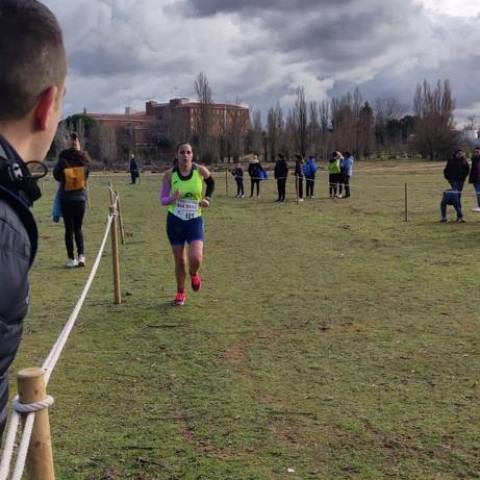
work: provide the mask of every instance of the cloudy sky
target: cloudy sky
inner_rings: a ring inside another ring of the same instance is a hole
[[[365,99],[372,100],[379,96],[395,96],[409,108],[417,82],[425,78],[432,82],[446,78],[450,79],[457,104],[457,116],[459,120],[476,113],[480,124],[480,27],[480,2],[472,0],[79,0],[73,2],[62,0],[44,0],[60,20],[65,34],[70,66],[65,114],[81,111],[84,107],[93,112],[122,112],[127,105],[142,111],[146,100],[153,99],[161,102],[179,96],[194,98],[193,82],[201,70],[207,75],[216,101],[240,101],[265,112],[278,101],[286,108],[290,105],[296,88],[303,84],[308,100],[320,100],[345,93],[358,85]]]

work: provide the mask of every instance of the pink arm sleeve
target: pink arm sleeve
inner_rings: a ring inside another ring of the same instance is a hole
[[[169,184],[164,182],[162,185],[162,187],[160,195],[161,204],[165,206],[170,204],[171,203],[170,190],[170,186]]]

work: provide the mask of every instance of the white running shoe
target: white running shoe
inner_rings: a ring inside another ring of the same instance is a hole
[[[74,268],[78,266],[78,261],[75,259],[68,259],[67,264],[66,262],[66,267],[69,268]]]
[[[78,256],[78,266],[80,267],[84,267],[85,265],[85,254],[84,256],[83,254]]]
[[[476,212],[480,212],[480,207],[474,207],[476,208],[472,208],[472,211]]]

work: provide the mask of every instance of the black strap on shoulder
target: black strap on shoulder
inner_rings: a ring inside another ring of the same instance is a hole
[[[0,185],[0,199],[6,203],[15,211],[26,230],[30,240],[31,249],[29,265],[31,266],[34,260],[38,247],[38,231],[36,223],[30,210],[19,197],[7,189]]]

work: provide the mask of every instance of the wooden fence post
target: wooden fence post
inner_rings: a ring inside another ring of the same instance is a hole
[[[228,197],[228,167],[225,167],[225,175],[226,185],[225,183],[226,187],[226,197]]]
[[[55,480],[53,460],[52,443],[51,439],[48,408],[36,412],[34,424],[29,448],[27,458],[27,471],[29,480]],[[43,401],[46,397],[46,387],[44,377],[44,372],[42,368],[29,368],[20,371],[17,375],[17,379],[19,399],[20,403],[28,404]]]
[[[118,192],[115,192],[117,199],[117,210],[118,214],[119,226],[121,237],[121,241],[122,245],[125,244],[125,233],[123,219],[121,208],[120,198],[118,194]]]
[[[405,216],[405,222],[408,222],[408,186],[406,182],[405,184],[405,198],[404,202]]]
[[[111,215],[113,215],[113,220],[111,230],[112,256],[113,275],[114,285],[114,303],[118,305],[122,303],[120,280],[120,264],[118,242],[118,225],[117,212],[113,204],[109,209]]]
[[[89,209],[92,208],[91,198],[90,194],[90,190],[88,185],[87,183],[86,190],[86,197],[87,205]]]

